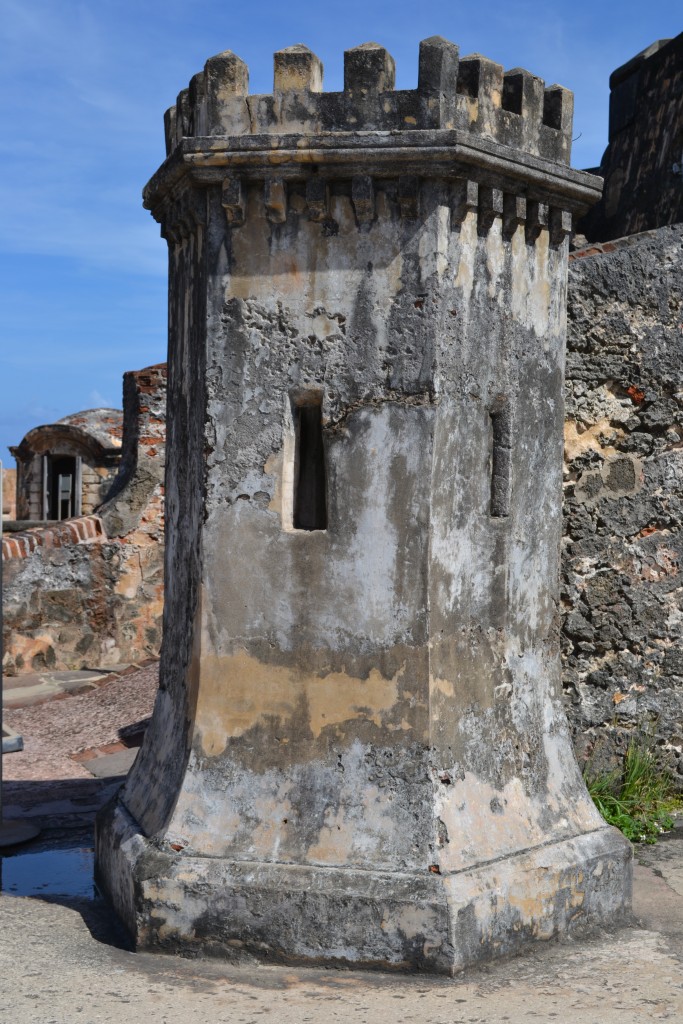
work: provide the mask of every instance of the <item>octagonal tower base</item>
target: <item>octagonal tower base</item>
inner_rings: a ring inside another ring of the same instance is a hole
[[[602,821],[586,791],[573,754],[560,692],[558,599],[566,263],[571,217],[599,195],[600,180],[570,169],[571,95],[520,70],[508,71],[478,55],[460,60],[453,44],[434,38],[421,44],[418,89],[394,92],[392,58],[370,43],[346,53],[344,93],[323,93],[321,62],[303,46],[276,53],[274,95],[248,96],[246,67],[230,52],[211,59],[166,117],[169,157],[145,190],[145,201],[161,223],[170,248],[166,596],[160,691],[148,735],[123,790],[97,822],[97,877],[140,947],[230,955],[243,950],[279,959],[452,971],[536,940],[619,919],[630,903],[630,845]]]

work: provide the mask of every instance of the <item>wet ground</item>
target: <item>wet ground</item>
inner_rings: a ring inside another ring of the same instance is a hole
[[[0,858],[0,892],[10,895],[45,898],[54,897],[75,898],[92,900],[99,897],[93,881],[94,853],[92,829],[61,833],[44,832],[28,844],[4,849]]]

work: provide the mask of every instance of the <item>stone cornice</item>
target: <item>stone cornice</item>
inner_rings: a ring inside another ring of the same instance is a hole
[[[332,132],[315,135],[253,135],[183,139],[148,183],[143,192],[144,206],[152,211],[186,178],[197,187],[219,184],[228,174],[237,174],[247,181],[265,181],[277,178],[292,181],[304,181],[317,174],[329,180],[349,180],[361,174],[380,179],[411,175],[426,179],[438,178],[448,180],[470,178],[484,184],[496,185],[533,198],[552,201],[575,213],[583,211],[601,196],[602,178],[456,129],[448,130],[385,132]]]

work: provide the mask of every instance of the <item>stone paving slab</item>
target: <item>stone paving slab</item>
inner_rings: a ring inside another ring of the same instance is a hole
[[[50,700],[60,695],[85,693],[101,684],[108,676],[112,675],[111,670],[84,670],[69,672],[60,671],[52,672],[30,673],[19,676],[5,678],[3,682],[3,707],[8,709],[32,706],[38,703]]]
[[[135,761],[139,748],[128,748],[109,754],[93,758],[82,763],[94,777],[104,779],[110,778],[125,777]]]
[[[3,754],[17,752],[23,749],[23,737],[10,727],[7,722],[3,721],[2,730],[2,744],[1,749]]]
[[[153,663],[133,672],[104,676],[98,685],[84,693],[58,697],[29,706],[14,709],[6,715],[12,727],[23,736],[24,749],[5,758],[3,764],[4,780],[30,780],[91,778],[91,774],[83,762],[96,753],[108,754],[139,742],[152,709],[158,684],[158,665]]]

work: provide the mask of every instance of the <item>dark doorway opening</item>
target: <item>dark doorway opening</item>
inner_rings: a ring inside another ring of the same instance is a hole
[[[78,461],[76,457],[70,456],[48,456],[47,477],[47,518],[51,520],[62,520],[80,514],[80,504],[77,493]]]

